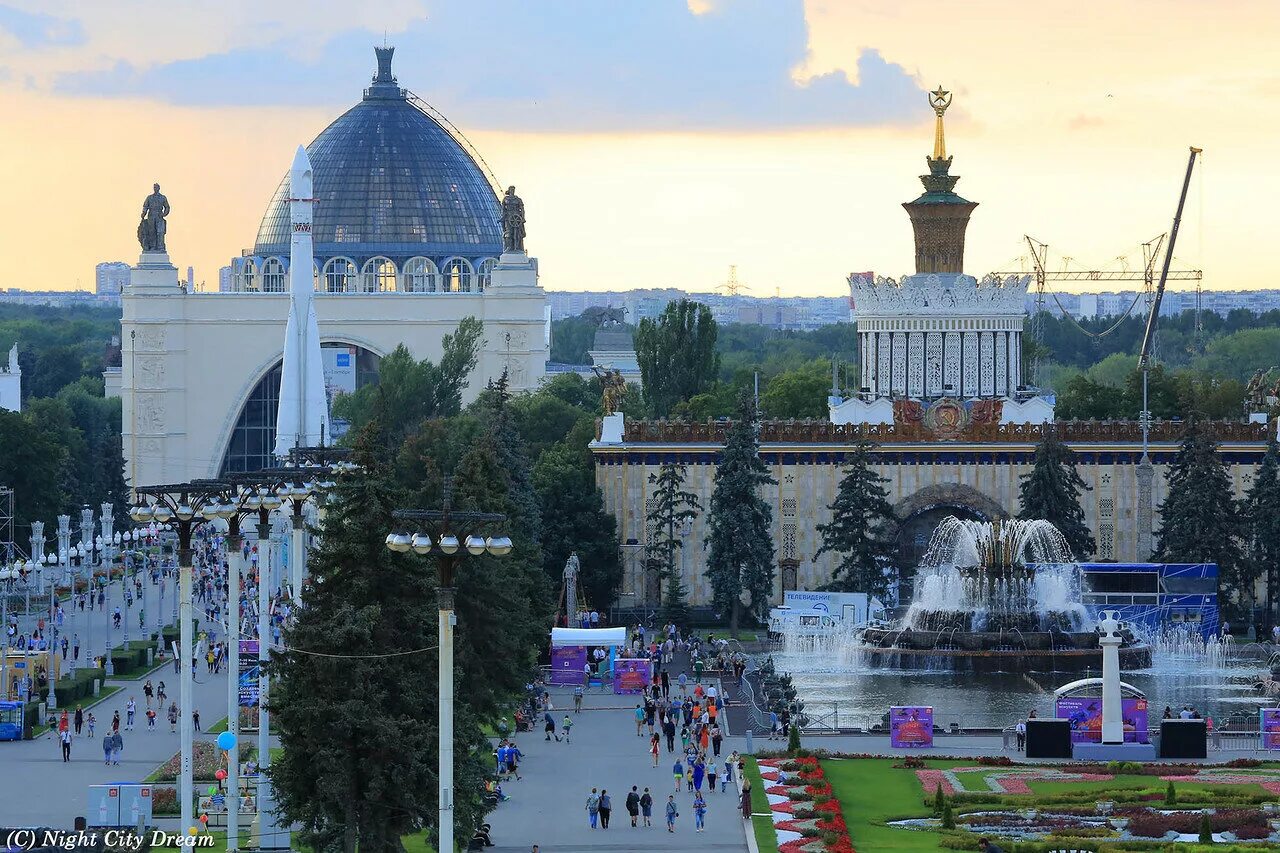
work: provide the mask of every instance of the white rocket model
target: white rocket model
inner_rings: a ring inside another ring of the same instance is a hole
[[[314,301],[314,271],[312,232],[313,207],[314,203],[312,169],[305,148],[299,146],[290,171],[290,198],[291,238],[289,275],[290,306],[286,327],[278,415],[275,455],[283,457],[295,446],[316,446],[329,441],[328,405]]]

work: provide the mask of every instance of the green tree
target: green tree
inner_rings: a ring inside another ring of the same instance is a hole
[[[716,473],[708,517],[709,533],[707,540],[709,552],[706,572],[717,610],[730,616],[730,631],[736,638],[744,596],[748,600],[751,614],[760,617],[771,595],[774,575],[774,547],[772,537],[772,508],[760,494],[765,485],[776,485],[760,457],[756,432],[756,411],[752,397],[744,393],[740,401],[737,420],[731,425]]]
[[[1069,379],[1057,398],[1056,415],[1065,420],[1106,420],[1121,417],[1125,406],[1124,391],[1095,380],[1084,374],[1076,374]]]
[[[425,419],[453,416],[460,411],[463,391],[477,362],[482,325],[475,317],[461,319],[456,331],[443,337],[443,353],[438,364],[428,359],[415,360],[404,345],[400,345],[379,362],[379,383],[363,386],[352,393],[337,397],[333,404],[333,415],[350,421],[352,433],[358,432],[368,423],[377,422],[382,430],[384,447],[394,451]]]
[[[1075,557],[1081,560],[1094,552],[1095,543],[1079,500],[1081,492],[1091,490],[1077,472],[1074,452],[1058,438],[1053,426],[1048,424],[1035,451],[1032,470],[1021,477],[1019,518],[1026,520],[1044,520],[1052,523],[1063,536]]]
[[[646,518],[647,533],[644,557],[646,571],[664,581],[663,608],[663,621],[684,624],[687,616],[686,594],[677,554],[684,545],[682,533],[702,509],[696,495],[683,489],[686,473],[685,466],[670,462],[664,462],[657,473],[650,476],[652,507]]]
[[[62,472],[67,464],[68,448],[26,414],[0,410],[0,478],[0,482],[15,490],[15,538],[24,539],[18,532],[27,529],[33,520],[51,520],[68,505]]]
[[[797,369],[787,370],[768,379],[761,397],[761,409],[768,417],[781,419],[802,418],[818,419],[827,417],[831,383],[830,370],[830,359],[816,361]]]
[[[895,518],[884,487],[887,480],[873,470],[871,453],[876,445],[861,439],[852,446],[846,458],[847,464],[834,501],[829,507],[832,514],[832,521],[816,526],[821,538],[821,545],[814,557],[815,561],[827,552],[838,554],[840,558],[830,582],[823,588],[841,591],[860,591],[875,596],[884,596],[887,584],[884,570],[895,550],[889,531]]]
[[[541,508],[543,568],[554,588],[562,578],[563,568],[570,554],[576,552],[580,562],[580,582],[585,597],[593,609],[606,610],[616,599],[622,576],[615,517],[605,510],[601,490],[596,486],[594,464],[586,444],[571,437],[552,446],[540,455],[533,468],[533,480]]]
[[[1266,624],[1263,628],[1264,632],[1271,627],[1280,624],[1280,613],[1276,612],[1280,591],[1280,450],[1272,439],[1243,503],[1250,570],[1255,577],[1266,574]]]
[[[1213,562],[1218,565],[1220,586],[1225,603],[1234,600],[1239,607],[1238,597],[1247,589],[1250,574],[1243,558],[1241,536],[1240,508],[1233,495],[1231,480],[1219,455],[1216,444],[1196,419],[1188,422],[1178,453],[1168,473],[1166,497],[1161,507],[1161,517],[1156,556],[1161,561],[1190,563]]]
[[[706,391],[714,384],[719,367],[719,356],[716,350],[717,326],[708,306],[687,300],[669,303],[656,321],[646,318],[641,321],[634,338],[642,378],[643,394],[652,415],[662,417],[669,415],[676,404]]]
[[[315,582],[304,593],[304,605],[286,631],[284,648],[271,660],[271,710],[283,749],[269,770],[284,818],[299,825],[301,840],[316,850],[402,851],[401,837],[435,820],[436,775],[434,765],[436,735],[434,573],[408,569],[384,547],[397,499],[372,455],[362,454],[363,474],[340,476],[325,513],[309,566]],[[465,738],[466,704],[461,707],[458,781],[482,778],[486,769]],[[461,825],[473,824],[480,807],[465,785],[459,784],[456,805]]]

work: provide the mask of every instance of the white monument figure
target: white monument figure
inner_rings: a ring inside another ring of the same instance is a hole
[[[9,352],[7,365],[0,364],[0,410],[7,410],[17,412],[21,412],[21,371],[18,360],[18,346],[16,341]]]
[[[1098,627],[1100,636],[1099,641],[1102,651],[1102,732],[1101,743],[1106,744],[1122,744],[1124,740],[1119,653],[1122,640],[1118,611],[1103,611]]]
[[[571,552],[564,569],[563,574],[565,589],[566,622],[569,627],[574,627],[578,620],[578,616],[576,608],[577,602],[577,588],[580,565],[576,552]]]
[[[285,456],[293,447],[319,446],[329,437],[328,410],[321,352],[314,301],[314,272],[312,226],[314,198],[312,169],[306,150],[299,145],[290,171],[290,191],[291,235],[289,276],[290,306],[286,326],[277,425],[276,456]]]

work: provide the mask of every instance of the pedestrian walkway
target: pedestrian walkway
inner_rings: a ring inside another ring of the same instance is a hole
[[[664,810],[668,795],[675,793],[672,766],[676,756],[663,749],[655,769],[648,753],[648,736],[636,736],[633,712],[638,697],[591,691],[585,697],[582,714],[572,715],[572,690],[551,688],[557,724],[568,709],[574,721],[570,743],[546,741],[539,725],[534,732],[518,734],[517,742],[525,757],[521,765],[522,780],[505,782],[502,789],[512,798],[500,804],[490,815],[494,853],[527,853],[535,842],[547,853],[584,853],[588,851],[639,851],[648,849],[684,853],[747,850],[746,834],[733,790],[704,794],[707,804],[706,831],[694,833],[693,794],[684,790],[675,795],[680,815],[673,835],[666,832]],[[652,827],[632,829],[625,805],[626,795],[634,784],[642,792],[648,786],[654,801]],[[610,829],[590,829],[585,804],[592,787],[607,790],[614,803]]]
[[[179,750],[179,733],[171,733],[163,708],[159,713],[155,732],[146,730],[143,680],[108,679],[107,685],[119,685],[123,689],[92,708],[97,721],[96,737],[87,738],[87,728],[73,740],[70,763],[62,763],[57,735],[49,733],[29,741],[0,742],[0,818],[6,826],[73,826],[74,818],[86,812],[88,785],[115,782],[139,782]],[[227,715],[227,674],[209,675],[203,662],[198,663],[194,688],[194,707],[200,711],[202,727],[207,729]],[[101,746],[103,733],[109,733],[115,711],[120,713],[124,745],[119,766],[105,765]],[[120,644],[123,631],[104,627],[114,606],[123,600],[119,582],[112,584],[106,613],[93,610],[95,646],[106,630],[110,630],[113,644]],[[62,631],[68,636],[87,637],[89,612],[73,611],[66,602],[66,619]],[[178,701],[178,677],[170,663],[150,675],[153,685],[165,681],[169,701]],[[137,704],[134,731],[124,731],[126,705],[131,696]],[[148,606],[156,606],[156,591],[147,583]],[[60,704],[58,714],[64,706],[74,716],[75,704]],[[141,638],[140,632],[132,630],[131,637]],[[136,604],[131,615],[137,620]],[[212,735],[197,735],[212,740]]]

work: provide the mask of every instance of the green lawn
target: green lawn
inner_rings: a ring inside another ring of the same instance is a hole
[[[740,630],[736,639],[741,642],[755,642],[758,637],[756,631]],[[734,639],[729,630],[714,630],[710,632],[713,639]]]
[[[778,853],[777,837],[774,827],[765,791],[766,785],[760,774],[756,759],[751,756],[745,756],[745,777],[751,781],[752,789],[752,828],[760,853]],[[765,816],[757,816],[760,812],[765,812]]]
[[[219,734],[228,731],[229,725],[229,718],[225,716],[213,724],[214,725],[206,731],[210,734]]]
[[[905,818],[930,816],[931,812],[924,804],[920,785],[913,770],[892,768],[897,758],[880,759],[828,760],[822,762],[823,770],[840,803],[853,846],[860,851],[907,851],[911,853],[934,853],[939,850],[937,834],[887,827],[887,821]],[[963,766],[969,762],[931,761],[927,764],[934,769]]]

